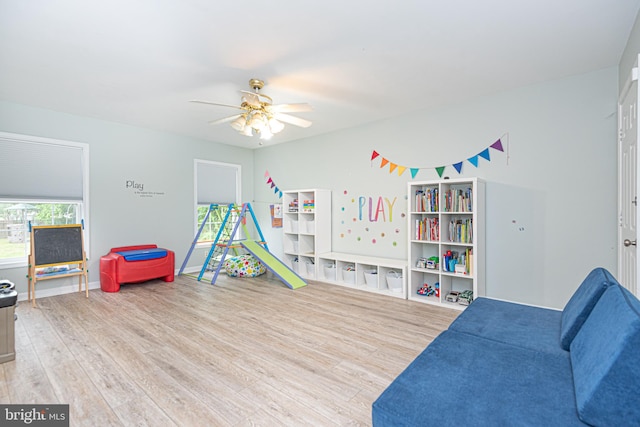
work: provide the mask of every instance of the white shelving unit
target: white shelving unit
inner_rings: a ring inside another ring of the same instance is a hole
[[[466,306],[456,302],[449,302],[446,298],[450,292],[472,291],[474,298],[485,295],[485,252],[484,239],[485,227],[485,182],[477,178],[451,179],[408,183],[408,239],[409,271],[407,289],[408,299],[463,310]],[[419,295],[418,290],[428,284],[437,294],[429,295]],[[457,258],[457,265],[453,262],[446,263],[444,254],[450,254],[452,259]]]
[[[309,279],[316,280],[318,276],[318,254],[326,252],[331,250],[331,194],[329,190],[311,189],[307,190],[301,190],[283,191],[283,244],[284,262],[300,275]]]
[[[318,258],[318,280],[351,288],[384,294],[405,299],[407,295],[406,286],[407,269],[406,260],[399,260],[331,252],[321,254]]]

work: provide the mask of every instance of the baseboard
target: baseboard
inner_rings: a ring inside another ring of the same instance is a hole
[[[60,295],[71,293],[78,292],[78,285],[68,285],[64,286],[47,289],[38,290],[36,295],[38,299],[43,298]],[[18,301],[28,301],[28,292],[18,293]],[[100,284],[99,280],[94,282],[89,282],[89,289],[100,289]],[[84,292],[84,287],[82,289]]]

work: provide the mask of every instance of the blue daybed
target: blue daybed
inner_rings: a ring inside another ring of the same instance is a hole
[[[540,308],[479,297],[397,377],[372,405],[372,426],[561,426],[586,425],[609,426],[640,426],[640,301],[624,288],[604,268],[596,268],[585,279],[562,311]]]

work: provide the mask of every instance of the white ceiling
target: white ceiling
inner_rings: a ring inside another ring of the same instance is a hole
[[[315,111],[295,114],[314,122],[307,130],[289,126],[265,145],[294,140],[434,107],[531,84],[618,65],[640,5],[640,0],[304,0],[246,1],[183,0],[0,0],[0,100],[149,128],[255,149],[260,140],[239,135],[226,124],[211,126],[207,121],[232,115],[236,109],[189,103],[189,99],[203,99],[234,105],[240,102],[239,90],[248,90],[248,79],[261,78],[267,83],[262,92],[278,103],[309,102]]]

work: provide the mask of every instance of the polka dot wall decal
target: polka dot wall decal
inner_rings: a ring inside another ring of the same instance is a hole
[[[345,211],[345,207],[341,207],[341,210],[344,211]]]
[[[377,242],[375,238],[373,239],[372,240],[372,244],[376,244]]]
[[[394,241],[392,245],[395,247],[396,245],[397,247],[397,242]]]
[[[347,190],[344,190],[343,194],[345,195],[349,192]]]
[[[340,236],[342,238],[346,237],[345,236],[344,233],[341,233]]]
[[[403,218],[407,215],[404,213],[405,212],[401,213],[401,217]]]
[[[369,229],[368,227],[367,227],[365,227],[365,231],[367,231],[368,233]]]
[[[351,234],[352,230],[350,229],[348,229],[348,233]]]
[[[361,237],[357,237],[356,241],[357,239],[357,241],[361,241]]]
[[[354,222],[358,221],[357,220],[357,218],[355,217],[351,220]]]
[[[395,233],[398,234],[400,233],[400,229],[395,229]]]
[[[383,231],[381,234],[381,237],[385,237],[385,233]]]

